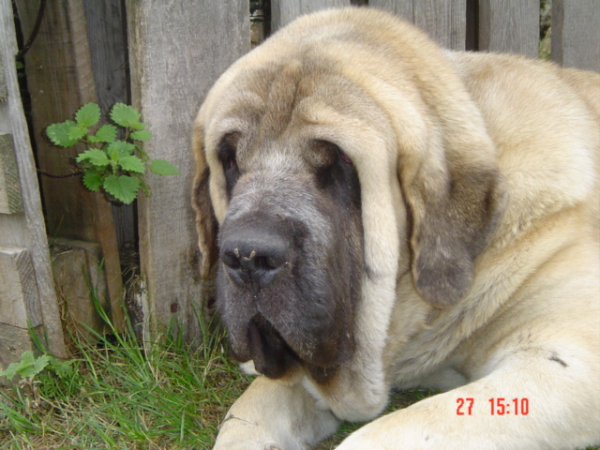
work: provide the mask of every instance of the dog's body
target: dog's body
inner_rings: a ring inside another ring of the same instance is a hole
[[[194,191],[205,276],[215,264],[219,253],[218,306],[229,331],[232,350],[241,361],[251,361],[262,374],[230,409],[214,448],[220,450],[306,449],[334,431],[340,420],[367,421],[382,413],[391,389],[430,385],[447,391],[366,424],[342,443],[339,449],[572,449],[600,442],[600,76],[514,56],[444,52],[411,26],[387,14],[365,8],[322,12],[299,19],[233,65],[213,87],[199,113],[194,136],[198,171]]]

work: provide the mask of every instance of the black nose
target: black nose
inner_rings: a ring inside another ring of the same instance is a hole
[[[278,273],[286,266],[289,250],[289,246],[285,239],[277,234],[259,229],[245,229],[229,233],[221,243],[220,257],[225,266],[226,271],[234,282],[241,286],[245,285],[255,288],[265,287],[270,284]]]

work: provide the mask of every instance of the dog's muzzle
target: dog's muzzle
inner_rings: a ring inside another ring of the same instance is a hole
[[[221,245],[220,256],[226,271],[234,283],[241,287],[249,288],[255,292],[269,285],[289,262],[290,245],[286,238],[279,234],[253,226],[240,228],[229,234]]]

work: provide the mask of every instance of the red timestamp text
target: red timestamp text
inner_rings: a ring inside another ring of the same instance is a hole
[[[529,398],[518,398],[508,399],[499,397],[488,399],[489,407],[489,413],[492,415],[505,416],[503,415],[525,416],[529,414]],[[456,402],[457,404],[456,414],[459,416],[472,415],[474,410],[475,400],[474,398],[457,398]]]
[[[508,415],[512,414],[517,415],[521,415],[525,416],[529,414],[529,402],[528,398],[514,398],[510,400],[503,398],[490,398],[488,401],[491,407],[490,409],[491,415]]]

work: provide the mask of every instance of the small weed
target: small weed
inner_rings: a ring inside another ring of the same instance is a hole
[[[192,348],[184,344],[182,339],[168,335],[151,344],[140,347],[130,327],[127,332],[119,335],[97,336],[98,342],[77,341],[77,357],[64,361],[57,359],[43,351],[37,357],[31,352],[26,352],[19,362],[12,364],[0,374],[11,381],[10,388],[0,389],[0,449],[144,449],[211,448],[218,426],[229,406],[247,385],[249,380],[240,374],[235,366],[227,360],[222,349],[224,336],[222,331],[210,334],[201,348]]]
[[[142,149],[140,144],[151,139],[152,135],[146,128],[146,124],[141,121],[141,116],[137,109],[122,103],[115,104],[110,112],[110,118],[117,126],[110,124],[103,125],[93,131],[101,118],[100,107],[95,103],[88,103],[80,108],[75,115],[75,121],[70,120],[50,125],[45,131],[52,143],[58,146],[67,148],[83,142],[89,148],[78,155],[75,160],[83,176],[82,180],[85,187],[92,191],[104,190],[111,199],[127,204],[135,201],[139,190],[149,193],[149,189],[143,178],[146,168],[159,175],[179,175],[179,170],[167,161],[159,159],[152,160]],[[124,139],[117,139],[119,132],[117,125],[123,129]]]

